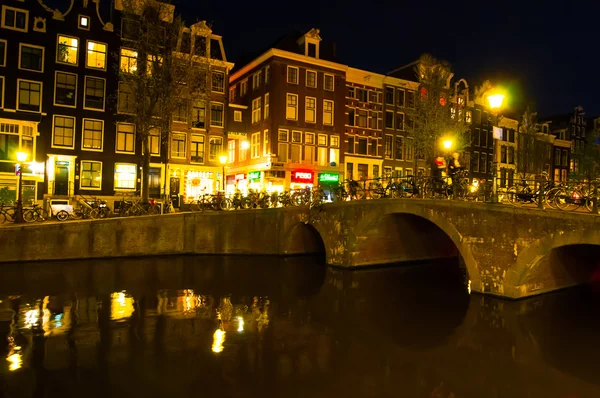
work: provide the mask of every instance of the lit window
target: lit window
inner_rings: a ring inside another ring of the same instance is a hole
[[[324,77],[324,86],[325,90],[332,91],[334,90],[334,76],[325,74]]]
[[[235,156],[236,140],[229,140],[228,143],[228,162],[230,163],[234,163],[235,161]]]
[[[204,101],[195,101],[192,105],[192,128],[200,128],[205,129],[205,124],[206,110]]]
[[[319,134],[318,137],[318,145],[321,146],[327,146],[327,141],[328,136],[324,134]]]
[[[61,63],[73,65],[78,65],[78,49],[79,39],[62,35],[59,35],[58,38],[57,51],[57,55],[56,62]]]
[[[333,125],[333,101],[325,100],[324,99],[323,108],[323,124],[326,125]]]
[[[80,188],[95,189],[101,189],[102,171],[102,163],[97,161],[85,161],[81,160],[80,183]]]
[[[234,121],[237,122],[242,122],[242,112],[237,110],[235,110],[234,113]]]
[[[116,152],[127,153],[134,153],[135,130],[135,126],[133,124],[119,123],[117,125],[117,133]]]
[[[76,106],[77,78],[76,74],[62,72],[58,72],[57,70],[55,78],[55,97],[54,101],[55,105],[69,106],[72,107]]]
[[[99,69],[105,70],[107,61],[107,48],[106,44],[92,41],[87,41],[87,58],[86,65],[88,68]]]
[[[120,59],[120,68],[121,72],[128,73],[132,73],[136,72],[137,68],[137,58],[138,56],[137,51],[130,49],[125,48],[121,48]]]
[[[137,173],[137,165],[133,164],[117,163],[115,164],[114,187],[116,189],[135,189],[136,185]]]
[[[28,32],[28,11],[6,6],[2,6],[2,12],[1,27],[7,29],[19,31],[24,32]]]
[[[223,140],[222,137],[210,137],[209,140],[209,160],[212,161],[216,161],[221,154],[222,152],[222,144]]]
[[[171,143],[171,158],[186,158],[186,138],[187,140],[186,134],[180,133],[173,133]]]
[[[103,121],[99,120],[87,119],[83,119],[83,130],[82,145],[83,149],[102,151],[103,135]]]
[[[19,48],[20,46],[19,69],[39,72],[43,72],[44,56],[44,48],[42,47],[34,46],[20,43]]]
[[[23,110],[27,111],[40,112],[41,110],[41,106],[42,84],[38,82],[34,82],[21,80],[18,80],[19,93],[18,100],[18,110]]]
[[[150,152],[152,156],[160,156],[161,138],[161,131],[159,128],[155,127],[150,129],[149,140],[149,146]]]
[[[212,91],[220,93],[224,93],[225,91],[225,87],[224,83],[225,81],[225,77],[224,73],[220,72],[213,72],[212,75]]]
[[[290,120],[297,120],[298,110],[298,96],[294,94],[287,94],[286,111],[286,118]]]
[[[256,158],[260,157],[260,132],[252,134],[251,139],[251,156],[252,158]]]
[[[310,145],[314,145],[315,143],[315,139],[314,141],[315,135],[314,133],[305,133],[305,144]]]
[[[265,130],[264,132],[263,147],[263,155],[267,156],[268,154],[269,156],[269,130]]]
[[[90,22],[89,17],[81,15],[79,17],[79,27],[80,29],[89,30],[89,24]]]
[[[339,147],[339,141],[340,137],[336,135],[332,135],[330,138],[330,146],[333,147]]]
[[[269,118],[269,111],[270,113],[269,104],[269,93],[266,93],[264,97],[264,118],[265,120]]]
[[[255,73],[252,78],[252,86],[253,90],[255,90],[259,88],[261,84],[262,78],[262,71],[259,71]]]
[[[203,135],[196,134],[192,134],[191,141],[191,159],[190,157],[191,162],[200,163],[204,163],[205,139]]]
[[[60,116],[56,115],[53,119],[53,134],[52,147],[61,147],[74,149],[75,117]]]

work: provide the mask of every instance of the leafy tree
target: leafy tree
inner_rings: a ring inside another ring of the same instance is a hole
[[[123,16],[128,22],[124,27],[123,35],[132,40],[127,46],[133,50],[121,57],[118,65],[119,77],[118,112],[124,114],[124,120],[136,125],[136,138],[142,145],[142,200],[147,202],[149,195],[150,141],[152,137],[159,140],[159,146],[168,141],[173,114],[188,115],[192,102],[207,99],[209,91],[207,87],[208,65],[200,56],[205,54],[204,50],[193,53],[190,45],[183,42],[178,46],[184,24],[180,17],[173,15],[174,6],[165,1],[143,0],[123,0]]]
[[[466,129],[464,108],[466,104],[459,105],[451,102],[450,82],[453,75],[450,65],[446,61],[438,60],[431,55],[425,54],[420,57],[415,67],[415,72],[418,77],[419,89],[413,104],[408,103],[407,122],[408,135],[414,139],[415,153],[415,170],[417,169],[419,160],[431,161],[435,156],[442,154],[441,141],[445,136],[452,138],[453,146],[452,151],[462,152],[468,145],[468,140],[465,133]]]
[[[571,158],[574,165],[576,166],[570,176],[575,179],[584,180],[591,182],[600,176],[600,146],[594,142],[588,142],[576,151],[571,153]]]

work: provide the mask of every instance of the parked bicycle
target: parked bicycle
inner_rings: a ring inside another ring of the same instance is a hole
[[[365,196],[365,192],[364,188],[360,186],[359,182],[354,180],[346,180],[342,183],[337,186],[332,192],[332,201],[336,202],[336,201],[359,200],[363,199]]]
[[[4,223],[5,222],[14,222],[16,209],[14,205],[15,204],[11,204],[3,203],[4,202],[0,203],[0,224]]]
[[[387,179],[387,184],[384,186],[379,178],[369,185],[369,195],[374,199],[387,198],[391,198],[396,199],[402,197],[402,191],[399,185],[391,178]]]
[[[25,221],[30,223],[35,221],[42,222],[50,218],[49,213],[39,205],[36,203],[34,203],[31,209],[24,210],[23,217]]]

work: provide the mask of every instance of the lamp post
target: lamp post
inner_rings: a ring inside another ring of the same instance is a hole
[[[497,139],[496,137],[493,138],[494,144],[494,161],[493,190],[491,199],[491,203],[499,203],[498,193],[497,188],[498,190],[497,182],[499,162],[498,162]],[[498,124],[498,112],[502,106],[503,101],[505,96],[500,93],[496,93],[488,96],[487,98],[491,111],[495,114],[496,118],[495,124]]]
[[[221,155],[219,158],[219,160],[222,166],[222,189],[224,193],[225,191],[225,164],[226,164],[228,159],[226,155]]]
[[[22,192],[22,185],[23,163],[27,160],[28,154],[25,152],[17,152],[16,157],[17,155],[18,165],[19,178],[18,185],[18,195],[17,199],[16,206],[15,218],[14,223],[24,223],[23,213]]]

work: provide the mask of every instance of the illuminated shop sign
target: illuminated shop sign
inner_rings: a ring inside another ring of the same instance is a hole
[[[339,182],[339,174],[331,173],[319,173],[318,178],[319,182],[324,183],[330,183],[335,182],[335,183]]]
[[[246,179],[246,175],[243,173],[239,173],[241,174],[236,174],[235,176],[235,180],[244,180]]]
[[[261,180],[260,179],[260,171],[253,171],[248,173],[248,180],[253,181]]]
[[[305,183],[312,183],[313,181],[313,172],[311,171],[293,171],[292,173],[291,180],[292,182]]]

